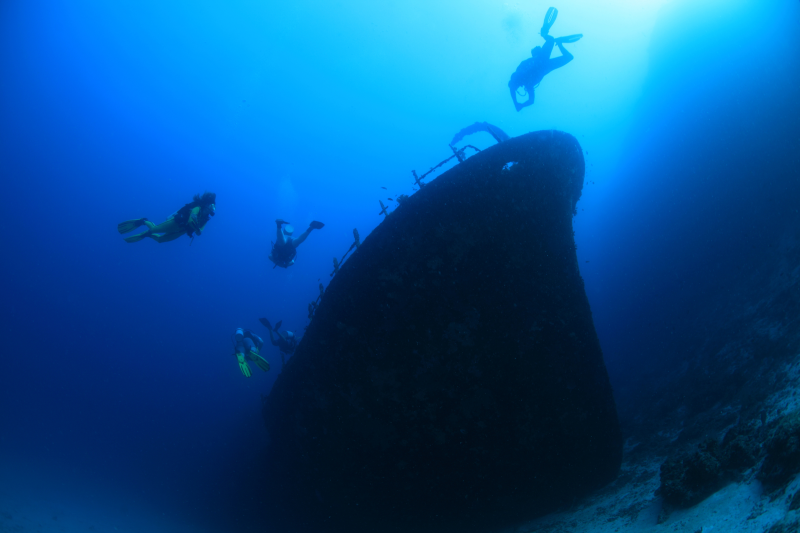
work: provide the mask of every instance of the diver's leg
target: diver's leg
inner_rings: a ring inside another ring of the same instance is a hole
[[[292,241],[292,245],[296,248],[306,240],[310,233],[313,229],[312,227],[309,227],[298,237]]]
[[[538,57],[540,65],[541,61],[549,59],[552,53],[555,44],[555,39],[551,36],[547,35],[545,38],[545,43],[542,47]]]
[[[275,246],[281,246],[286,244],[286,240],[282,230],[282,224],[285,222],[279,218],[276,222],[277,228],[276,241]]]
[[[565,48],[561,42],[557,42],[557,45],[562,56],[568,58],[568,62],[572,60],[573,59],[573,55]]]
[[[257,335],[251,332],[249,332],[249,336],[254,344],[255,347],[258,352],[263,347],[264,343],[263,339]]]
[[[250,356],[250,352],[254,352],[257,353],[257,348],[256,350],[255,343],[249,338],[245,337],[242,341],[245,349],[244,353],[252,360],[252,356]]]
[[[244,357],[247,351],[244,343],[244,339],[237,336],[234,336],[234,343],[235,347],[234,350],[236,355],[238,356],[240,355]]]
[[[149,221],[145,220],[144,223],[148,228],[148,233],[175,233],[177,232],[182,233],[184,230],[177,222],[174,218],[169,218],[164,222],[158,225],[156,225]]]
[[[255,363],[260,368],[267,372],[270,368],[268,361],[261,356],[254,340],[246,336],[243,341],[246,347],[246,353],[245,358]]]
[[[563,44],[557,42],[557,45],[562,55],[556,58],[550,58],[547,63],[546,69],[546,73],[551,72],[556,69],[564,66],[574,59],[574,57],[569,51],[564,48]]]

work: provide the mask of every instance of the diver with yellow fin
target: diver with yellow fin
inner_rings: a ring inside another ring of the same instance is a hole
[[[238,327],[233,337],[234,351],[240,370],[245,377],[251,377],[251,371],[247,362],[249,360],[253,362],[264,371],[269,371],[270,367],[269,362],[258,354],[264,342],[260,337],[249,330]]]
[[[131,243],[140,241],[148,236],[159,243],[171,241],[185,235],[193,239],[194,234],[201,235],[207,223],[215,213],[216,194],[212,192],[204,192],[203,195],[194,195],[192,202],[185,205],[172,215],[163,223],[156,225],[145,218],[129,220],[118,224],[118,232],[122,234],[129,232],[143,225],[147,227],[147,231],[125,238],[125,241]]]
[[[281,219],[276,219],[277,231],[277,239],[272,248],[269,258],[274,264],[274,268],[278,266],[286,268],[294,264],[297,253],[296,250],[298,246],[304,242],[312,230],[317,229],[321,229],[325,226],[322,222],[312,221],[307,229],[300,236],[295,239],[292,238],[293,230],[292,226],[287,222]]]
[[[512,75],[508,84],[513,102],[517,111],[534,104],[534,90],[542,80],[544,76],[556,69],[564,66],[573,59],[573,55],[564,48],[563,44],[576,42],[582,38],[583,34],[577,34],[556,38],[549,35],[549,31],[557,18],[558,10],[552,6],[547,11],[540,35],[546,40],[543,47],[537,46],[531,50],[531,58],[522,61]],[[528,95],[528,100],[522,103],[517,102],[517,90],[523,86]],[[558,47],[561,53],[560,57],[550,58],[554,46]]]

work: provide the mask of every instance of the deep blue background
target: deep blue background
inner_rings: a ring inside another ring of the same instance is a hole
[[[265,442],[259,406],[280,371],[276,349],[266,350],[274,369],[245,381],[231,356],[230,335],[238,325],[263,333],[259,315],[301,332],[319,282],[328,283],[332,257],[346,251],[356,226],[364,237],[380,220],[378,200],[412,192],[411,168],[421,172],[448,156],[447,142],[458,129],[486,119],[513,135],[554,127],[574,134],[587,150],[587,184],[574,221],[580,264],[612,380],[622,403],[629,385],[667,361],[650,358],[680,345],[674,327],[695,301],[725,290],[796,222],[800,160],[800,109],[797,96],[800,67],[800,8],[794,0],[674,1],[659,10],[660,2],[562,2],[553,35],[584,32],[584,40],[569,46],[577,59],[544,79],[534,106],[515,114],[506,86],[508,75],[541,39],[537,34],[547,3],[428,2],[265,3],[9,1],[0,3],[0,173],[4,194],[0,239],[3,296],[0,326],[0,473],[5,480],[40,494],[117,494],[179,521],[223,528],[258,523],[259,473]],[[118,221],[145,216],[158,223],[204,189],[218,193],[217,215],[195,241],[125,243],[115,230]],[[301,247],[295,267],[273,270],[266,257],[278,215],[291,221],[299,232],[314,218],[327,224]],[[479,134],[465,141],[485,148],[493,140]]]

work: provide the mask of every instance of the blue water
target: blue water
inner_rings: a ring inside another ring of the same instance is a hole
[[[579,261],[612,381],[619,392],[657,366],[651,355],[676,345],[671,327],[695,299],[714,294],[797,219],[800,117],[796,88],[800,79],[800,6],[793,0],[619,0],[612,2],[563,1],[552,35],[583,33],[584,39],[568,46],[576,60],[544,78],[532,107],[515,113],[506,86],[510,74],[536,44],[547,2],[249,2],[4,0],[0,5],[0,176],[3,187],[0,391],[0,510],[18,519],[41,512],[48,523],[95,525],[97,530],[264,531],[270,518],[259,513],[260,482],[266,440],[259,407],[281,370],[277,348],[266,348],[273,370],[244,379],[231,354],[230,334],[239,326],[265,334],[257,319],[263,316],[301,333],[307,321],[307,306],[330,279],[333,258],[346,252],[356,227],[364,238],[380,221],[378,202],[413,192],[412,168],[420,173],[452,154],[447,145],[455,132],[476,121],[490,121],[512,136],[540,129],[560,129],[576,136],[586,151],[587,180],[574,222]],[[158,223],[205,189],[217,193],[217,214],[195,241],[125,243],[115,229],[118,222],[144,216]],[[288,270],[274,269],[267,258],[277,216],[292,222],[299,232],[313,219],[326,223],[298,251],[297,263]],[[484,149],[495,142],[488,134],[476,134],[463,141]]]

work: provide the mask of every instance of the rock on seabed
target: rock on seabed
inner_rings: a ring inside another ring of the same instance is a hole
[[[299,347],[264,403],[263,417],[270,436],[267,509],[276,528],[289,531],[475,531],[508,526],[547,513],[613,480],[621,464],[622,442],[613,396],[577,262],[571,219],[582,190],[585,166],[580,145],[574,137],[558,131],[539,131],[514,138],[476,154],[428,184],[402,204],[373,231],[332,280]]]

